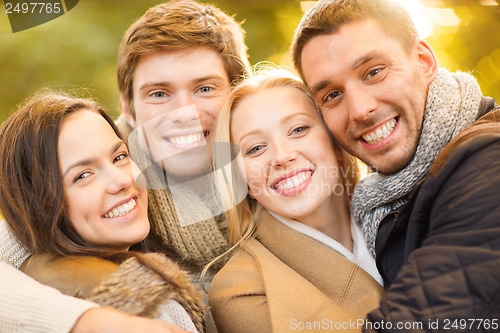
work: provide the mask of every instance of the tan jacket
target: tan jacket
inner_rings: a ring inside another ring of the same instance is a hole
[[[119,264],[102,258],[89,256],[74,256],[60,257],[50,254],[36,254],[27,259],[20,268],[24,273],[45,285],[55,288],[68,295],[86,299],[94,302],[102,306],[109,306],[131,315],[155,318],[159,315],[159,306],[169,300],[174,300],[182,305],[191,318],[198,332],[204,332],[204,313],[205,307],[201,300],[201,296],[189,279],[188,273],[184,271],[173,261],[159,253],[135,253],[131,257]]]
[[[336,328],[343,332],[360,331],[362,327],[353,325],[358,319],[362,322],[368,312],[378,307],[383,289],[369,274],[341,255],[318,242],[286,226],[272,217],[264,211],[259,221],[255,239],[244,242],[229,261],[215,277],[209,291],[209,301],[219,333],[230,332],[299,332],[330,331]]]

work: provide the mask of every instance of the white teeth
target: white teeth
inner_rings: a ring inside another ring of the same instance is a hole
[[[304,171],[306,172],[301,172],[297,174],[290,178],[282,180],[273,186],[275,189],[280,190],[290,189],[298,186],[308,179],[312,176],[312,171]]]
[[[391,119],[391,120],[387,122],[382,126],[373,131],[362,136],[363,139],[369,144],[375,144],[388,137],[393,131],[396,124],[397,123],[395,119]]]
[[[105,218],[111,218],[125,215],[129,213],[136,205],[136,203],[135,199],[131,199],[129,202],[121,205],[112,209],[102,216]]]
[[[204,138],[204,134],[202,133],[199,133],[195,134],[184,136],[169,137],[168,140],[169,141],[175,144],[180,145],[187,145],[199,142],[200,141]]]

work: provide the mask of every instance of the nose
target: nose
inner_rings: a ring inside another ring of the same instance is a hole
[[[297,152],[293,147],[293,143],[284,143],[274,144],[275,155],[274,153],[274,158],[271,164],[274,168],[282,167],[286,167],[292,163],[297,159]]]
[[[168,112],[169,117],[171,122],[179,126],[185,125],[192,126],[200,123],[200,117],[195,104],[192,97],[188,92],[179,93],[176,99],[176,103],[174,105],[174,109]]]
[[[104,176],[107,181],[107,189],[108,193],[112,194],[116,194],[128,189],[132,186],[133,182],[133,177],[132,173],[131,166],[124,167],[124,166],[120,167],[113,165],[109,169]]]
[[[368,88],[363,86],[352,87],[348,93],[348,105],[350,118],[355,121],[365,121],[369,119],[374,113],[377,106],[377,102],[374,96],[372,91]]]

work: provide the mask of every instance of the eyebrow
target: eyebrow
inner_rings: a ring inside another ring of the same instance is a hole
[[[381,54],[379,51],[375,51],[370,53],[359,57],[353,62],[352,69],[356,70],[357,69],[363,65],[381,56]],[[323,89],[331,83],[331,80],[327,79],[326,79],[319,82],[311,88],[311,93],[313,96]]]
[[[167,87],[173,84],[171,82],[163,81],[159,81],[157,82],[147,82],[141,85],[139,88],[140,92],[146,88],[158,86],[165,86]],[[220,75],[216,74],[211,74],[206,76],[205,76],[192,80],[192,83],[196,83],[195,84],[203,82],[214,79],[222,81],[226,80]]]
[[[213,74],[209,75],[195,79],[196,80],[193,80],[194,83],[198,83],[214,79],[224,81],[225,79],[220,75],[216,74]]]
[[[305,112],[301,111],[299,111],[284,117],[280,121],[280,125],[284,124],[292,118],[303,115],[309,117],[311,116]],[[240,139],[239,141],[241,142],[245,137],[250,136],[256,134],[262,133],[262,130],[258,129],[254,130],[244,134]]]
[[[62,178],[63,178],[67,175],[70,170],[76,167],[90,165],[88,164],[96,163],[97,159],[95,158],[86,158],[88,159],[83,159],[75,162],[70,165],[64,172]],[[122,140],[118,141],[120,142],[115,143],[111,149],[110,148],[110,153],[112,154],[118,150],[125,142]]]

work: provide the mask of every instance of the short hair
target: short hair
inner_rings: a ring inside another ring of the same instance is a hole
[[[109,123],[118,137],[122,138],[116,126],[108,114],[96,103],[90,100],[81,98],[73,98],[61,93],[43,92],[30,99],[5,121],[0,130],[0,210],[17,239],[32,253],[53,253],[61,255],[82,254],[98,254],[103,251],[84,240],[74,229],[65,206],[62,178],[59,164],[58,147],[59,135],[63,121],[69,115],[80,110],[88,110],[97,112]]]
[[[401,44],[406,51],[410,52],[418,35],[416,28],[411,18],[404,8],[398,3],[388,0],[320,0],[304,15],[296,30],[291,47],[292,60],[295,68],[301,77],[304,78],[302,66],[302,53],[303,49],[308,42],[316,36],[334,33],[344,24],[359,20],[370,19],[375,20],[386,33],[395,37]]]
[[[119,49],[118,60],[118,87],[126,102],[131,113],[135,116],[135,111],[133,107],[133,82],[135,70],[141,56],[164,50],[175,50],[194,47],[206,47],[215,51],[221,55],[231,84],[236,84],[244,78],[250,70],[246,46],[244,40],[244,31],[234,18],[229,16],[216,7],[205,4],[201,4],[191,0],[183,0],[179,1],[173,1],[150,8],[145,14],[129,27],[123,38]]]

